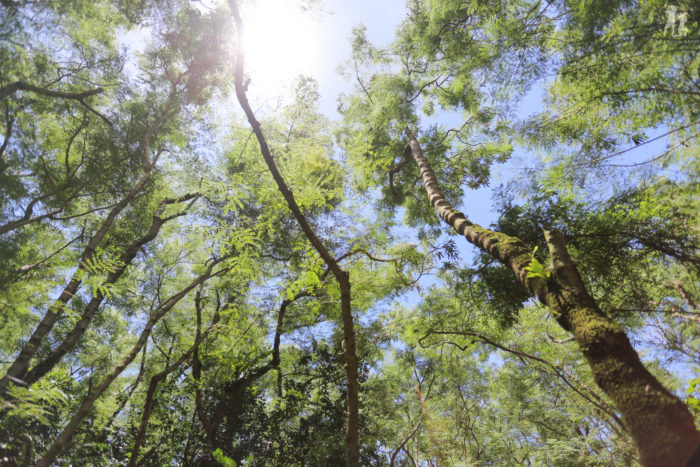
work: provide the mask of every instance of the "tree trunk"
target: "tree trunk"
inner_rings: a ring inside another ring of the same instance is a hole
[[[234,81],[237,98],[255,134],[260,147],[261,153],[278,188],[306,237],[332,272],[339,286],[341,294],[341,314],[343,326],[345,345],[347,386],[348,421],[346,436],[346,449],[347,465],[352,467],[359,466],[359,392],[357,362],[353,317],[351,307],[351,286],[348,273],[342,269],[336,260],[325,247],[312,228],[296,202],[292,192],[288,187],[276,165],[264,135],[260,124],[257,120],[248,102],[245,90],[244,79],[244,54],[241,46],[243,25],[238,9],[236,0],[229,0],[229,4],[236,27],[238,39],[237,44],[236,65],[234,73]]]
[[[175,362],[166,366],[161,372],[153,376],[150,381],[139,427],[134,443],[128,467],[132,467],[139,464],[137,462],[141,446],[143,442],[152,410],[155,403],[155,395],[158,385],[168,377],[168,375],[180,367],[192,354],[196,347],[198,347],[211,331],[216,323],[212,323],[204,333],[196,339],[193,345]]]
[[[201,333],[201,294],[203,283],[201,283],[197,291],[195,301],[197,320],[196,336],[193,345],[175,362],[171,364],[167,364],[163,370],[151,378],[142,414],[141,422],[134,443],[129,464],[129,467],[140,465],[147,456],[137,463],[138,458],[143,440],[145,436],[149,420],[155,401],[155,394],[158,385],[168,377],[168,375],[178,368],[197,351],[199,347],[218,323],[220,318],[220,307],[217,308],[210,325]]]
[[[99,289],[95,295],[86,306],[80,319],[61,343],[44,359],[28,372],[24,381],[30,386],[40,379],[54,367],[68,351],[74,347],[80,338],[84,334],[106,295]],[[171,199],[167,198],[162,201],[153,215],[153,220],[149,231],[144,235],[133,241],[120,256],[118,266],[108,274],[102,285],[107,286],[116,283],[136,256],[142,247],[156,238],[162,226],[168,221],[186,214],[186,210],[164,218],[160,217],[167,205],[186,201],[198,197],[198,195],[186,195],[177,199]]]
[[[38,350],[41,343],[52,329],[68,303],[77,292],[82,282],[85,264],[91,261],[100,243],[110,229],[116,218],[121,212],[136,196],[144,187],[150,178],[153,171],[147,170],[131,191],[110,211],[98,230],[89,240],[78,264],[78,269],[64,289],[59,297],[48,310],[17,357],[7,371],[6,376],[0,379],[0,397],[4,397],[6,389],[10,379],[23,380],[27,373],[31,360]]]
[[[512,269],[517,278],[553,312],[564,329],[573,333],[592,371],[596,383],[613,401],[634,441],[643,466],[683,466],[700,444],[700,435],[686,406],[665,388],[659,382],[643,365],[624,332],[602,312],[593,298],[587,291],[565,247],[563,236],[554,230],[544,232],[552,260],[552,274],[550,278],[528,276],[527,268],[534,259],[528,247],[517,238],[483,228],[470,222],[464,215],[449,204],[440,190],[438,182],[415,136],[407,129],[410,153],[418,165],[427,194],[438,215],[471,243]]]
[[[358,365],[354,328],[354,322],[351,307],[351,285],[349,279],[349,274],[345,273],[344,280],[338,281],[341,292],[341,315],[343,323],[344,341],[344,348],[346,360],[347,400],[348,424],[345,438],[347,463],[348,466],[359,466],[359,398]]]
[[[151,156],[150,141],[156,134],[165,120],[174,110],[179,80],[171,81],[170,91],[162,112],[149,126],[141,143],[139,151],[142,157],[142,164],[144,172],[136,184],[109,212],[98,230],[88,242],[77,265],[77,269],[59,297],[48,310],[26,344],[7,371],[6,376],[0,379],[0,397],[4,397],[10,380],[22,382],[27,372],[32,359],[38,350],[41,343],[53,328],[68,303],[78,290],[82,282],[82,276],[86,263],[92,259],[100,243],[110,230],[117,217],[136,197],[145,187],[152,175],[162,150]],[[101,92],[100,90],[91,93]]]
[[[142,331],[136,343],[120,363],[113,368],[111,372],[104,377],[96,387],[89,391],[88,396],[82,402],[77,411],[71,418],[68,424],[61,432],[51,445],[43,456],[37,463],[37,467],[48,467],[53,464],[55,458],[68,442],[77,428],[91,410],[95,402],[134,359],[145,344],[155,324],[174,306],[193,289],[218,273],[212,274],[213,267],[222,260],[212,262],[204,273],[195,279],[181,291],[171,297],[154,311]]]

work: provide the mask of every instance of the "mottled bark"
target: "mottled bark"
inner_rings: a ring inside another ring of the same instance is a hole
[[[81,255],[77,269],[59,297],[47,311],[29,339],[7,371],[6,376],[0,379],[0,397],[4,397],[10,380],[23,380],[28,370],[31,360],[35,355],[41,343],[52,329],[68,303],[79,289],[86,265],[91,261],[99,245],[109,231],[118,216],[136,197],[145,187],[147,183],[151,178],[162,150],[158,151],[155,155],[151,154],[151,141],[160,129],[163,123],[173,112],[178,92],[177,87],[185,74],[183,73],[170,82],[170,92],[159,116],[151,123],[140,145],[139,152],[142,157],[143,174],[132,189],[110,210],[97,231],[89,240]]]
[[[642,464],[648,466],[682,466],[700,444],[700,435],[686,406],[665,388],[659,382],[643,365],[624,332],[602,312],[593,298],[587,291],[565,247],[562,235],[555,230],[544,231],[552,260],[551,277],[529,277],[526,269],[534,259],[529,248],[517,238],[483,228],[469,221],[464,215],[449,204],[441,191],[436,177],[415,136],[407,130],[411,155],[418,165],[427,194],[438,215],[471,243],[512,269],[517,278],[551,310],[562,327],[573,334],[592,371],[596,383],[613,401],[636,445]]]
[[[348,466],[359,466],[359,400],[358,367],[354,329],[354,323],[351,307],[351,286],[348,273],[342,269],[336,260],[324,246],[306,219],[275,163],[260,124],[257,120],[248,102],[245,89],[244,76],[244,58],[243,49],[241,45],[243,26],[236,0],[230,0],[229,4],[236,26],[238,38],[237,44],[236,65],[234,73],[234,81],[237,98],[251,126],[260,146],[261,152],[270,172],[287,204],[308,240],[319,254],[333,274],[339,286],[341,295],[341,313],[344,335],[344,345],[346,360],[348,423],[346,435],[346,453]]]

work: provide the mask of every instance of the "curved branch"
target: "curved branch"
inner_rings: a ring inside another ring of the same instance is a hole
[[[28,372],[25,381],[31,385],[43,377],[71,350],[86,331],[89,325],[106,296],[106,292],[99,288],[84,309],[81,317],[75,324],[73,328],[58,346],[44,359]],[[168,205],[199,198],[199,194],[189,194],[176,199],[167,198],[161,201],[153,216],[152,225],[147,233],[133,241],[118,258],[118,265],[114,270],[109,272],[102,284],[105,288],[116,283],[127,269],[142,247],[155,239],[165,223],[173,219],[187,214],[187,209],[167,217],[160,217]]]
[[[657,465],[667,463],[670,458],[677,459],[671,465],[682,465],[700,445],[700,437],[688,408],[674,395],[644,366],[626,334],[600,308],[588,291],[566,249],[563,235],[555,230],[544,230],[544,236],[549,249],[552,265],[546,275],[531,273],[533,257],[529,249],[520,239],[476,225],[449,204],[441,190],[437,179],[415,136],[407,127],[406,132],[414,159],[418,165],[429,200],[440,218],[480,249],[511,268],[518,280],[553,312],[563,329],[572,332],[592,372],[595,382],[613,401],[636,445],[643,465]]]
[[[420,417],[415,426],[406,436],[393,451],[390,457],[390,466],[393,467],[395,463],[395,459],[398,453],[399,453],[415,434],[420,426],[421,422]]]
[[[432,334],[441,335],[458,335],[472,337],[486,344],[516,356],[522,361],[528,359],[542,364],[554,370],[555,374],[564,381],[566,385],[590,403],[612,418],[612,419],[625,433],[627,430],[621,419],[616,415],[614,411],[599,395],[589,388],[574,375],[565,369],[544,359],[528,353],[510,348],[500,344],[479,333],[472,331],[437,331],[431,330],[424,336],[418,340],[420,346],[424,347],[422,341]],[[442,340],[441,343],[446,343],[454,346],[463,351],[467,350],[467,346],[461,346],[454,342]],[[577,384],[581,386],[591,397],[585,394],[571,383],[569,379],[573,380]]]
[[[182,76],[176,81],[171,83],[170,93],[162,112],[148,128],[140,146],[140,151],[143,157],[143,166],[144,172],[133,188],[111,209],[95,233],[89,240],[82,253],[78,262],[76,270],[58,298],[49,308],[18,355],[13,363],[8,369],[5,376],[0,379],[0,396],[4,395],[9,383],[9,377],[21,379],[25,377],[32,359],[38,350],[42,342],[51,331],[66,307],[82,285],[82,276],[87,265],[96,253],[98,247],[113,225],[116,219],[121,213],[141,192],[146,186],[154,172],[156,163],[163,150],[159,150],[151,159],[149,143],[164,121],[172,112],[177,92],[176,86]]]
[[[10,115],[8,107],[6,105],[5,117],[6,115],[6,130],[3,141],[2,145],[0,145],[0,158],[3,154],[9,144],[13,129],[14,125],[14,118]]]
[[[632,150],[642,146],[653,142],[675,133],[696,125],[700,124],[700,120],[698,120],[693,122],[672,130],[670,130],[660,135],[650,139],[644,141],[639,144],[629,148],[619,151],[615,153],[600,157],[591,161],[582,162],[575,165],[576,167],[589,165],[609,159],[628,152]]]
[[[134,441],[134,446],[131,453],[130,461],[128,465],[130,467],[141,464],[148,454],[139,463],[137,461],[142,443],[145,435],[149,420],[155,401],[155,395],[158,385],[167,378],[168,375],[180,367],[195,351],[208,336],[215,327],[221,317],[218,308],[210,324],[201,334],[198,327],[197,335],[193,344],[187,351],[183,353],[177,361],[169,364],[160,372],[151,378],[147,392],[146,398],[138,431]],[[201,296],[201,286],[197,292],[199,300]],[[202,312],[198,309],[198,313]],[[197,318],[200,319],[200,314]]]

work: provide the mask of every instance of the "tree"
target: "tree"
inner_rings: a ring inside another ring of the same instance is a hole
[[[669,36],[664,2],[412,1],[392,44],[381,50],[368,42],[361,27],[354,32],[349,74],[357,83],[356,93],[338,100],[343,120],[335,123],[319,113],[319,87],[311,77],[297,78],[288,102],[259,110],[249,97],[241,34],[245,24],[236,1],[204,4],[190,1],[103,2],[0,2],[0,111],[0,305],[0,440],[1,464],[177,465],[313,465],[596,464],[682,465],[698,447],[698,381],[687,376],[698,360],[699,310],[697,115],[697,17],[692,4],[677,4],[687,21]],[[493,225],[487,229],[470,222],[470,189],[489,185],[494,167],[521,154],[526,168],[494,189]],[[520,107],[542,89],[548,94],[538,113],[525,115]],[[477,246],[471,264],[461,238]]]
[[[346,354],[348,425],[346,437],[347,450],[346,455],[348,466],[359,466],[359,438],[358,375],[354,325],[351,304],[351,285],[348,273],[341,268],[336,258],[332,256],[311,227],[278,169],[261,128],[249,104],[245,93],[244,76],[244,56],[241,44],[243,23],[235,0],[231,0],[229,3],[237,30],[238,42],[234,80],[237,98],[257,138],[263,158],[290,210],[299,224],[304,234],[332,273],[336,280],[340,289],[341,306],[344,334],[344,347]]]
[[[413,3],[411,17],[403,25],[394,48],[388,54],[373,50],[359,30],[354,40],[355,54],[374,61],[386,71],[375,70],[367,83],[358,75],[360,93],[347,104],[346,147],[355,153],[359,168],[379,180],[389,175],[389,190],[383,191],[388,204],[404,202],[412,215],[432,223],[431,216],[415,203],[420,202],[431,205],[439,217],[472,244],[510,269],[521,284],[550,309],[563,329],[573,334],[590,366],[597,384],[613,401],[637,446],[643,464],[683,465],[697,448],[700,438],[687,407],[666,389],[645,369],[624,332],[602,310],[589,292],[567,250],[564,236],[550,224],[542,225],[551,263],[545,267],[518,237],[478,226],[449,204],[441,187],[458,187],[464,174],[474,173],[470,165],[481,165],[483,174],[487,175],[490,162],[509,152],[510,147],[482,141],[507,134],[505,123],[494,118],[506,108],[500,103],[482,106],[480,86],[496,96],[526,91],[526,79],[538,77],[547,35],[553,32],[553,19],[545,13],[550,4],[540,10],[540,4],[481,5],[447,1],[436,4]],[[628,11],[609,11],[601,22],[596,9],[571,9],[569,4],[560,4],[554,18],[565,18],[562,34],[586,32],[592,17],[596,28],[617,33],[620,19],[628,16]],[[459,128],[445,130],[434,127],[427,130],[423,144],[429,149],[430,159],[425,154],[415,133],[420,124],[418,103],[423,105],[423,113],[428,117],[436,106],[464,111],[468,118]],[[565,48],[562,58],[565,64],[558,73],[568,79],[569,64],[577,59]],[[684,50],[671,49],[663,59],[682,62],[687,58]],[[603,47],[606,63],[622,54],[618,49]],[[422,180],[428,198],[416,196],[413,184]],[[599,51],[597,30],[584,46]],[[419,176],[405,164],[411,159],[418,165]],[[651,127],[668,116],[661,114],[658,119],[640,124]],[[397,183],[397,176],[402,171],[408,172],[401,181]],[[598,143],[586,141],[583,146],[595,147]],[[456,155],[446,159],[445,153],[452,151]],[[404,159],[395,162],[397,153]],[[657,432],[662,425],[663,437]],[[489,41],[497,36],[502,40]]]

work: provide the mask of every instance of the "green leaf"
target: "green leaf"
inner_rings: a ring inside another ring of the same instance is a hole
[[[539,262],[534,256],[537,251],[538,247],[535,247],[532,254],[532,259],[529,265],[524,268],[528,273],[526,277],[529,278],[534,278],[538,277],[547,280],[551,275],[551,271]]]

